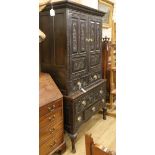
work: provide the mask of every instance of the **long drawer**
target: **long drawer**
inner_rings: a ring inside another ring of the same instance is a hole
[[[40,146],[39,153],[41,155],[48,155],[50,153],[56,148],[63,142],[63,130],[62,133],[56,134],[52,139],[51,137],[44,143]]]
[[[55,101],[48,104],[40,108],[39,109],[39,117],[41,117],[56,110],[58,108],[62,107],[62,99]]]
[[[103,104],[105,104],[105,98],[106,92],[105,87],[105,83],[101,85],[100,85],[93,89],[92,89],[86,93],[77,98],[76,97],[75,104],[75,113],[78,114],[83,111],[96,102],[101,101],[102,101]]]
[[[100,71],[96,70],[96,71],[90,73],[85,76],[80,76],[82,77],[72,79],[68,84],[69,86],[69,93],[70,95],[80,90],[80,86],[81,87],[85,89],[90,86],[94,84],[103,78],[102,77],[102,76]]]
[[[48,124],[50,125],[43,127],[45,128],[40,129],[39,134],[40,141],[40,145],[41,145],[45,142],[46,142],[47,139],[51,137],[51,139],[54,139],[54,135],[55,135],[62,132],[63,130],[63,122],[62,121],[60,122],[55,125]]]
[[[87,120],[98,111],[101,106],[101,102],[98,102],[96,103],[88,108],[88,109],[84,111],[84,119]]]
[[[58,122],[61,122],[63,119],[63,109],[61,108],[60,108],[56,109],[56,110],[41,117],[39,121],[40,121],[39,124],[39,128],[41,129],[49,125],[50,123],[50,125],[54,125]]]
[[[69,133],[73,133],[77,132],[78,128],[89,118],[98,111],[99,111],[99,107],[103,107],[106,106],[106,101],[105,103],[106,95],[106,80],[101,80],[101,81],[94,85],[88,88],[85,93],[79,92],[80,93],[76,93],[68,97],[69,96],[64,96],[64,102],[65,124],[65,128]]]

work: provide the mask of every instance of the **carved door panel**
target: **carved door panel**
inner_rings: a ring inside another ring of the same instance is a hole
[[[79,39],[80,41],[79,42],[80,50],[79,48],[79,53],[86,53],[87,51],[87,40],[88,36],[87,38],[88,30],[88,25],[87,27],[88,20],[88,16],[87,16],[83,14],[81,14],[80,17],[79,21],[80,27],[79,26],[80,30]]]
[[[96,52],[101,52],[101,47],[102,43],[101,39],[102,41],[102,25],[101,21],[97,21],[95,24],[97,25],[95,25],[96,27],[96,34],[95,32],[96,36],[96,43],[95,41],[96,48],[95,46]]]
[[[79,13],[80,12],[71,12],[70,15],[70,20],[69,18],[71,25],[70,29],[71,28],[69,33],[70,37],[70,73],[71,78],[73,79],[76,77],[80,77],[88,72],[88,61],[87,48],[87,44],[86,40],[87,36],[87,27],[88,19],[87,15]]]
[[[78,16],[74,16],[73,18],[72,16],[71,23],[71,41],[70,39],[71,43],[70,42],[71,49],[71,53],[74,54],[78,54],[78,47],[79,41],[78,37],[79,31],[79,24],[78,20],[79,22],[79,17]]]
[[[102,27],[101,20],[97,18],[94,16],[95,17],[90,17],[89,22],[89,39],[90,37],[89,46],[89,50],[90,48],[89,55],[89,70],[92,76],[93,75],[94,77],[94,73],[99,72],[101,69],[101,60],[102,62],[101,55],[101,47],[102,43],[101,45],[102,33]],[[99,79],[101,78],[97,76],[97,77],[95,76],[95,80]],[[90,78],[92,78],[91,75]]]
[[[90,52],[94,52],[95,50],[95,32],[96,34],[95,29],[95,22],[91,17],[89,20],[89,39],[88,40],[89,44],[89,48]]]

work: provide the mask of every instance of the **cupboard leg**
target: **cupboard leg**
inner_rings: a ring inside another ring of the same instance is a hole
[[[106,120],[107,108],[105,107],[103,107],[103,119]]]
[[[75,142],[76,142],[77,134],[77,133],[73,134],[69,134],[70,140],[71,138],[72,148],[72,153],[76,153]]]

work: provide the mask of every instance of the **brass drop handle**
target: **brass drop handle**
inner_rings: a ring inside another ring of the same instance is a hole
[[[52,112],[56,106],[55,107],[55,103],[51,108],[49,105],[48,109],[51,113]]]
[[[84,101],[86,100],[82,101],[82,105],[85,106],[86,106],[86,101]]]
[[[82,86],[81,82],[77,82],[77,84],[79,88],[80,90]]]
[[[95,112],[96,108],[94,107],[93,106],[92,111]]]
[[[102,99],[102,103],[106,102],[104,101],[106,100]]]
[[[95,75],[92,77],[96,80],[97,79],[97,75]]]
[[[77,82],[78,87],[79,85],[79,90],[80,90],[85,93],[87,92],[83,87],[82,89],[82,85],[81,82]]]
[[[103,94],[103,90],[100,90],[100,94]]]
[[[50,145],[52,148],[56,143],[56,141],[54,141],[52,145],[51,143]]]
[[[82,117],[80,116],[76,119],[80,122],[82,119]]]
[[[54,116],[48,118],[51,122],[52,118],[54,120],[55,119],[55,115],[52,115]]]
[[[48,130],[52,133],[55,131],[55,128],[53,128]]]

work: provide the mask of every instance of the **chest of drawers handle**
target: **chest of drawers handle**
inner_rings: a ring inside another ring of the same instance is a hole
[[[104,101],[106,100],[102,99],[102,103],[106,102]]]
[[[96,110],[95,106],[94,108],[93,106],[92,111],[95,112]]]
[[[48,118],[50,121],[55,119],[55,115],[53,115],[53,116]]]
[[[103,90],[100,90],[100,94],[103,94]]]
[[[82,105],[85,106],[86,106],[86,101],[84,101],[86,100],[82,101]]]
[[[55,128],[53,128],[48,130],[52,133],[55,131]]]
[[[56,106],[54,105],[56,104],[52,105],[52,107],[49,106],[48,109],[51,113],[52,112]]]
[[[54,147],[56,145],[56,141],[55,141],[51,144],[49,145],[52,147]]]
[[[80,115],[77,119],[80,123],[82,119],[82,118]]]
[[[98,78],[97,75],[95,75],[92,77],[96,80]]]

